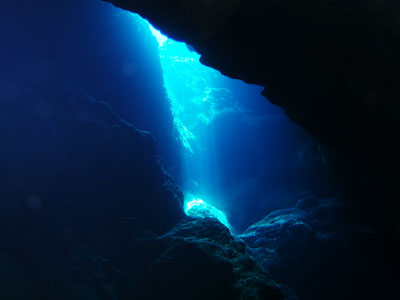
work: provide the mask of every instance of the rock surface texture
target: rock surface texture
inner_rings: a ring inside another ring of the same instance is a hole
[[[137,235],[166,233],[183,219],[183,195],[161,165],[156,140],[149,132],[137,128],[128,121],[135,119],[142,128],[152,129],[166,139],[165,143],[172,141],[172,118],[164,94],[160,70],[148,70],[149,65],[159,65],[156,41],[148,42],[138,27],[129,32],[137,36],[134,46],[113,32],[132,24],[132,20],[116,14],[110,5],[95,1],[65,1],[36,3],[25,1],[25,9],[21,9],[22,4],[4,0],[0,5],[1,19],[0,36],[9,42],[2,45],[0,55],[0,298],[9,300],[54,299],[133,299],[131,277],[126,280],[124,264],[131,266],[129,258],[135,255],[132,244]],[[137,117],[140,106],[141,113],[159,117],[164,122]],[[127,62],[135,67],[136,75],[123,69]],[[152,93],[146,93],[146,86],[151,86]],[[155,54],[141,55],[141,51]],[[140,74],[140,81],[134,78]]]
[[[135,46],[115,33],[134,21],[116,15],[109,4],[93,1],[82,4],[76,1],[51,5],[46,3],[36,4],[27,1],[26,10],[21,11],[19,6],[13,2],[2,3],[3,20],[11,23],[0,27],[1,36],[9,37],[9,42],[2,47],[0,65],[0,198],[0,216],[1,232],[7,236],[19,232],[26,236],[35,231],[35,227],[56,232],[59,225],[69,232],[64,234],[73,239],[78,232],[87,238],[97,232],[107,231],[113,225],[132,222],[139,230],[149,230],[160,233],[166,232],[183,218],[182,196],[161,165],[156,140],[151,133],[137,128],[137,124],[144,128],[158,132],[172,144],[172,119],[166,99],[162,97],[164,90],[162,79],[149,75],[149,65],[159,65],[156,42],[149,43],[138,27],[129,32],[137,37]],[[140,81],[123,71],[126,61],[135,66],[135,72],[140,73]],[[135,117],[140,106],[143,114],[158,116],[163,122]],[[86,12],[93,12],[93,17],[90,22],[86,18]],[[151,86],[154,94],[148,95],[145,86]],[[140,56],[146,50],[155,55]],[[146,98],[147,105],[142,105],[142,97]],[[133,119],[138,120],[135,125],[129,123]],[[76,16],[72,22],[69,13]],[[102,31],[101,39],[95,37]],[[23,15],[27,11],[31,11],[30,15]],[[114,30],[104,31],[111,26]]]
[[[252,225],[242,234],[238,236],[249,246],[249,253],[271,274],[272,278],[289,286],[300,299],[375,299],[383,296],[388,299],[396,299],[396,290],[387,287],[387,283],[392,281],[392,274],[388,272],[386,256],[391,257],[390,252],[383,251],[379,245],[384,241],[379,233],[371,227],[363,227],[346,222],[339,217],[343,215],[343,209],[335,198],[325,199],[320,199],[310,196],[298,201],[297,205],[293,208],[274,211],[260,221]]]
[[[194,219],[188,217],[168,233],[158,238],[157,241],[163,244],[166,249],[151,265],[149,269],[149,276],[146,299],[159,299],[166,296],[170,299],[249,299],[284,299],[282,292],[277,284],[270,279],[269,275],[261,270],[246,252],[245,244],[232,236],[227,228],[215,219],[206,218]]]

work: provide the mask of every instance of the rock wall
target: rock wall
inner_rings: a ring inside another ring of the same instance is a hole
[[[173,124],[163,85],[158,58],[158,45],[145,27],[140,27],[111,5],[95,1],[22,2],[4,1],[0,4],[0,36],[3,41],[0,52],[0,296],[6,299],[133,299],[131,279],[125,276],[130,257],[135,257],[136,248],[132,245],[138,236],[161,234],[166,232],[183,219],[183,196],[160,162],[156,137],[160,137],[159,143],[174,152]],[[154,131],[154,135],[135,126]],[[125,39],[125,34],[134,40]]]

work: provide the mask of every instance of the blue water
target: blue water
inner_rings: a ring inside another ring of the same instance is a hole
[[[243,210],[245,204],[241,203],[240,197],[252,197],[252,189],[262,190],[261,182],[257,182],[257,177],[261,177],[263,172],[268,172],[268,159],[261,157],[268,150],[285,145],[272,145],[276,140],[276,132],[284,134],[285,127],[279,128],[279,122],[289,122],[280,109],[270,104],[261,95],[263,88],[226,77],[216,70],[204,65],[200,61],[201,56],[190,46],[169,38],[149,24],[150,30],[158,42],[160,59],[163,72],[164,85],[166,89],[177,134],[183,147],[180,154],[182,177],[180,184],[185,196],[185,205],[195,203],[194,207],[199,215],[209,215],[210,206],[216,215],[222,216],[226,225],[229,219],[237,224],[239,210]],[[292,131],[297,129],[293,126]]]

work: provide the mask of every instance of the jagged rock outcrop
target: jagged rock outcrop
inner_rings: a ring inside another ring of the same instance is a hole
[[[243,242],[233,237],[225,226],[215,219],[207,218],[194,219],[188,217],[172,230],[156,240],[163,244],[165,249],[161,254],[150,266],[147,283],[148,285],[145,289],[145,299],[159,299],[164,297],[168,299],[278,299],[283,299],[283,295],[278,285],[270,279],[268,274],[262,271],[257,265],[246,253],[246,247]]]
[[[300,299],[373,299],[381,297],[394,300],[397,296],[397,290],[386,286],[392,279],[392,274],[398,261],[389,258],[393,255],[390,249],[384,248],[385,238],[373,228],[356,225],[343,219],[343,206],[338,205],[338,199],[320,199],[310,196],[299,200],[296,206],[292,208],[273,211],[262,220],[249,227],[245,232],[238,236],[245,242],[253,258],[271,273],[272,278],[289,286]],[[390,259],[392,265],[388,265],[387,258]]]

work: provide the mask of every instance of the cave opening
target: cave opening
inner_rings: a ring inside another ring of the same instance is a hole
[[[220,118],[225,114],[232,113],[239,109],[234,101],[234,94],[228,89],[217,83],[222,75],[214,69],[205,66],[200,63],[200,56],[194,49],[182,42],[178,42],[164,35],[149,23],[149,29],[159,44],[160,60],[163,72],[164,84],[167,93],[178,138],[181,143],[181,170],[182,174],[181,187],[184,193],[184,210],[187,215],[201,217],[214,217],[231,229],[225,213],[214,207],[211,203],[215,204],[212,195],[216,193],[218,188],[218,177],[222,174],[217,170],[218,166],[213,159],[212,149],[214,141],[212,129],[210,125],[215,118]],[[217,206],[223,205],[223,200],[219,199]],[[207,202],[201,199],[206,196]]]
[[[288,158],[292,164],[308,163],[304,156],[309,155],[310,137],[292,123],[285,115],[281,109],[267,102],[261,94],[262,87],[245,83],[225,76],[218,71],[201,63],[201,56],[190,46],[167,37],[148,22],[143,20],[148,23],[151,32],[158,42],[160,59],[163,75],[164,84],[174,121],[175,130],[181,145],[180,155],[181,163],[180,186],[185,195],[184,210],[189,215],[216,217],[234,233],[239,233],[274,208],[282,208],[302,194],[308,193],[305,187],[295,187],[293,191],[287,191],[288,180],[292,167],[286,166]],[[265,188],[264,177],[284,177],[280,183],[275,181]],[[283,148],[293,148],[291,152]]]

